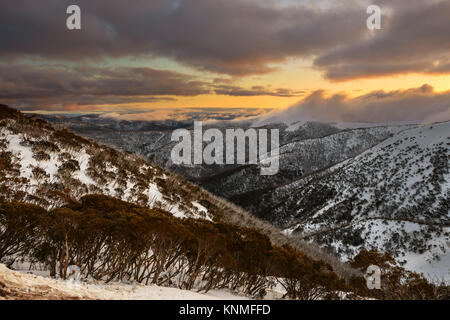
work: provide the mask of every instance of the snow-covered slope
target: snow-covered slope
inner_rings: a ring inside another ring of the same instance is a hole
[[[0,300],[5,299],[15,299],[26,300],[30,299],[43,300],[63,300],[67,299],[74,300],[82,299],[109,300],[202,300],[231,299],[235,300],[248,298],[232,294],[226,291],[215,291],[205,294],[201,294],[193,291],[183,290],[175,288],[162,287],[154,285],[148,285],[117,283],[83,282],[71,280],[58,280],[30,273],[26,274],[21,272],[10,270],[0,263]]]
[[[142,206],[161,209],[171,213],[177,218],[190,217],[228,223],[247,228],[256,228],[265,234],[276,244],[283,244],[291,240],[280,234],[280,229],[267,222],[260,220],[241,208],[204,190],[200,187],[136,155],[103,145],[63,129],[58,125],[54,126],[36,117],[28,117],[9,107],[0,105],[0,202],[18,201],[35,204],[48,209],[59,207],[78,200],[88,194],[99,194],[113,197]],[[293,245],[317,259],[334,262],[336,258],[312,246],[308,246],[301,242],[293,242]],[[347,268],[336,262],[336,265],[344,270]]]
[[[53,208],[78,199],[87,194],[102,194],[152,208],[159,208],[172,213],[175,217],[189,217],[213,220],[222,216],[226,210],[229,215],[235,209],[222,201],[219,207],[215,198],[205,191],[180,177],[172,174],[138,156],[122,152],[76,135],[64,129],[59,129],[39,119],[27,117],[12,109],[0,105],[0,201],[20,201],[36,204],[46,208]]]
[[[109,122],[112,120],[93,116],[85,117],[57,117],[45,116],[44,118],[55,123],[63,125],[80,134],[109,145],[114,145],[120,149],[141,155],[172,172],[179,174],[185,178],[205,188],[214,194],[223,197],[250,210],[254,209],[251,204],[241,199],[251,199],[245,194],[262,189],[271,188],[288,183],[317,170],[321,170],[351,157],[355,156],[398,132],[412,126],[356,123],[342,125],[338,124],[303,121],[294,123],[290,125],[273,123],[263,126],[267,129],[278,129],[280,134],[280,170],[278,174],[273,176],[261,176],[259,167],[252,165],[177,165],[171,162],[170,153],[176,142],[171,141],[171,132],[180,126],[190,128],[193,123],[172,123],[171,127],[165,122],[132,123],[121,121]],[[224,131],[228,128],[234,128],[232,123],[217,123],[212,126]],[[244,125],[244,129],[250,128]]]
[[[341,131],[323,136],[310,138],[300,132],[310,132],[312,124],[308,123],[299,127],[295,132],[291,131],[286,135],[295,135],[289,138],[288,142],[280,146],[279,155],[279,171],[277,175],[271,176],[260,176],[260,167],[247,165],[225,171],[219,171],[216,175],[212,175],[200,181],[201,185],[213,193],[225,197],[255,214],[260,215],[259,211],[255,210],[254,204],[248,194],[257,190],[268,189],[287,183],[316,171],[324,169],[361,153],[371,147],[390,137],[394,134],[409,127],[385,127],[367,128]]]
[[[380,251],[387,251],[405,262],[406,267],[416,271],[422,272],[431,277],[450,277],[450,178],[449,167],[450,145],[450,121],[410,129],[401,132],[359,155],[323,171],[277,189],[272,198],[276,203],[273,210],[282,214],[290,226],[286,229],[285,233],[300,232],[307,238],[313,239],[325,246],[332,247],[344,257],[352,256],[362,248],[374,248]]]

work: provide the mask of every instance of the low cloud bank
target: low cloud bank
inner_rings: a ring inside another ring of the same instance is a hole
[[[404,90],[388,91],[373,91],[367,94],[352,98],[345,94],[327,95],[324,90],[315,91],[304,99],[288,108],[280,111],[274,111],[259,118],[256,124],[272,123],[276,122],[289,123],[300,121],[341,122],[365,122],[388,123],[395,122],[426,123],[450,120],[450,91],[436,93],[430,85],[426,84],[420,87]]]

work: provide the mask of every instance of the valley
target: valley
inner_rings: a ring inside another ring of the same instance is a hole
[[[446,122],[426,126],[407,124],[372,125],[368,124],[331,124],[312,122],[302,122],[290,125],[280,124],[268,124],[263,127],[280,129],[280,141],[279,174],[269,177],[260,175],[258,165],[194,165],[186,166],[173,164],[170,159],[170,152],[175,143],[170,140],[171,130],[147,123],[143,124],[94,117],[90,118],[61,118],[48,120],[62,124],[81,134],[130,152],[137,153],[171,171],[175,172],[217,196],[225,198],[256,216],[282,229],[285,235],[296,236],[308,242],[316,243],[347,261],[363,248],[369,249],[386,250],[401,261],[409,268],[435,278],[448,278],[450,261],[449,206],[449,158],[450,124]],[[183,124],[172,122],[172,128]],[[222,131],[228,127],[223,123]]]

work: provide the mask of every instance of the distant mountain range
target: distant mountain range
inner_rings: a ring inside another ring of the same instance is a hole
[[[170,139],[172,131],[177,128],[189,128],[193,123],[173,121],[124,121],[92,115],[79,117],[44,116],[45,119],[103,143],[115,146],[125,151],[142,155],[152,162],[180,175],[218,196],[223,197],[265,220],[283,229],[285,234],[314,242],[337,253],[345,260],[352,257],[362,248],[375,249],[388,252],[404,262],[407,268],[424,273],[430,277],[449,278],[450,255],[449,168],[450,142],[450,122],[438,123],[425,126],[408,124],[396,125],[345,123],[337,124],[310,122],[300,122],[292,124],[266,124],[265,128],[280,128],[280,173],[275,176],[261,176],[258,165],[211,166],[202,165],[178,166],[170,161],[170,152],[174,144]],[[224,130],[232,125],[224,122],[213,125]]]
[[[0,105],[0,203],[16,201],[39,205],[47,210],[77,203],[83,196],[97,194],[111,197],[141,206],[163,210],[178,218],[204,219],[218,223],[228,223],[247,228],[255,228],[267,235],[273,243],[280,245],[289,243],[311,257],[329,262],[340,272],[347,272],[350,268],[340,262],[335,256],[298,237],[287,236],[282,233],[282,229],[258,218],[230,202],[209,192],[184,178],[148,161],[141,156],[99,143],[89,138],[82,137],[66,129],[63,124],[68,119],[76,121],[81,120],[56,116],[53,124],[34,116],[27,116],[7,106]],[[104,127],[102,119],[98,125],[86,126],[105,133],[117,132],[110,129],[98,129]],[[81,123],[96,121],[97,117],[86,116],[82,118]],[[165,122],[162,126],[179,127],[179,122]],[[127,131],[131,134],[139,131]],[[159,131],[155,131],[156,138]]]
[[[0,201],[20,201],[36,204],[45,208],[55,208],[76,200],[87,194],[99,194],[110,196],[146,207],[163,209],[178,217],[188,217],[219,221],[229,219],[236,215],[246,214],[243,210],[209,193],[179,176],[173,174],[157,165],[150,163],[138,155],[122,152],[115,148],[103,145],[91,139],[79,136],[58,125],[53,125],[37,117],[30,117],[6,106],[0,106]]]
[[[271,218],[277,219],[281,217],[287,233],[298,232],[324,246],[333,247],[342,257],[352,257],[362,247],[390,252],[394,256],[405,262],[405,266],[432,276],[448,277],[450,265],[450,173],[449,169],[450,143],[450,122],[446,122],[403,130],[357,156],[293,182],[252,196],[254,211],[270,209]]]

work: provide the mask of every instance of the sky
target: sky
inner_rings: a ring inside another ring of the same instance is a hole
[[[30,112],[69,113],[102,113],[134,119],[137,112],[150,119],[176,114],[180,110],[217,108],[225,110],[248,110],[252,116],[255,110],[270,114],[270,118],[281,120],[309,118],[341,121],[399,121],[403,119],[414,121],[428,121],[448,117],[450,102],[450,1],[446,0],[227,0],[39,0],[1,0],[0,5],[0,102]],[[372,4],[378,5],[382,10],[380,30],[369,30],[366,25],[367,7]],[[81,10],[81,30],[69,30],[66,26],[67,6],[77,4]],[[154,112],[158,110],[173,110],[169,112]]]

